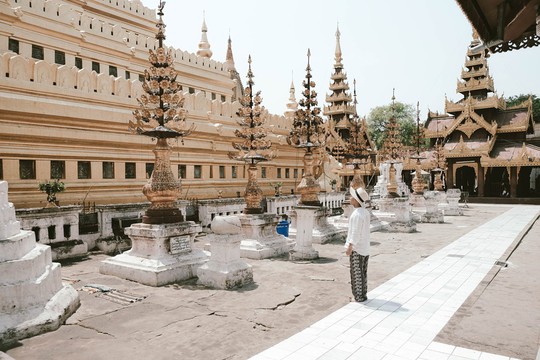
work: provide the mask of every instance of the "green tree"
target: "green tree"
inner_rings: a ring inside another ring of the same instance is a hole
[[[535,122],[540,122],[540,98],[539,98],[535,95],[531,95],[519,94],[521,95],[510,96],[505,99],[506,101],[507,107],[509,107],[519,105],[525,101],[529,99],[529,95],[532,99],[533,105],[532,104],[533,112],[533,118]]]
[[[409,104],[404,104],[396,101],[392,107],[392,104],[376,107],[371,110],[367,118],[369,134],[379,150],[381,149],[383,142],[384,144],[386,124],[393,115],[396,118],[400,126],[401,134],[401,140],[403,145],[408,146],[416,145],[415,141],[416,127],[416,111],[413,105]]]

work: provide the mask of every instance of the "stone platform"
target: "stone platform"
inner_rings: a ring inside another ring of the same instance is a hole
[[[198,267],[208,260],[208,255],[201,250],[192,248],[195,236],[201,231],[201,227],[193,222],[182,222],[169,224],[157,225],[138,223],[126,228],[125,232],[132,241],[132,248],[128,251],[103,261],[99,270],[102,274],[111,275],[130,280],[143,284],[153,286],[160,286],[178,281],[185,280],[196,276]]]

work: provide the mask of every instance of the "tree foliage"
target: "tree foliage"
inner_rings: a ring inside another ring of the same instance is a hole
[[[416,111],[413,105],[409,104],[404,104],[396,101],[392,107],[392,104],[376,107],[371,110],[367,118],[369,134],[379,150],[381,148],[384,142],[387,121],[394,115],[400,125],[402,145],[409,146],[415,145],[416,123]]]
[[[533,118],[535,122],[540,122],[540,98],[535,95],[531,95],[519,94],[521,95],[510,96],[506,98],[505,99],[508,108],[509,107],[519,105],[530,98],[531,96],[533,104],[533,106],[532,104],[533,112]]]

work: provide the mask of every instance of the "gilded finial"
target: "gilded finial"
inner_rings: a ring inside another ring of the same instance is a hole
[[[157,14],[159,17],[158,22],[157,20],[156,27],[158,28],[158,32],[156,36],[157,41],[158,39],[159,47],[163,47],[163,40],[165,40],[165,29],[166,25],[164,23],[162,19],[162,17],[164,14],[163,10],[166,3],[165,1],[160,0],[160,1]]]
[[[254,77],[253,73],[252,72],[251,64],[252,62],[251,55],[249,55],[248,58],[248,71],[247,75],[248,81],[248,86],[251,87],[254,85],[253,77]]]
[[[356,84],[356,79],[353,79],[353,89],[354,103],[355,107],[357,105],[357,101]]]

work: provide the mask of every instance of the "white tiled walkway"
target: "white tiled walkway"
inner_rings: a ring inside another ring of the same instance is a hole
[[[375,359],[393,360],[414,359],[485,360],[510,359],[505,357],[433,342],[436,336],[513,242],[522,235],[539,214],[539,206],[517,206],[465,235],[436,253],[368,293],[369,301],[362,303],[350,303],[299,333],[255,356],[252,360],[272,360],[285,359],[290,360],[317,359],[323,360],[356,359],[366,360]]]

